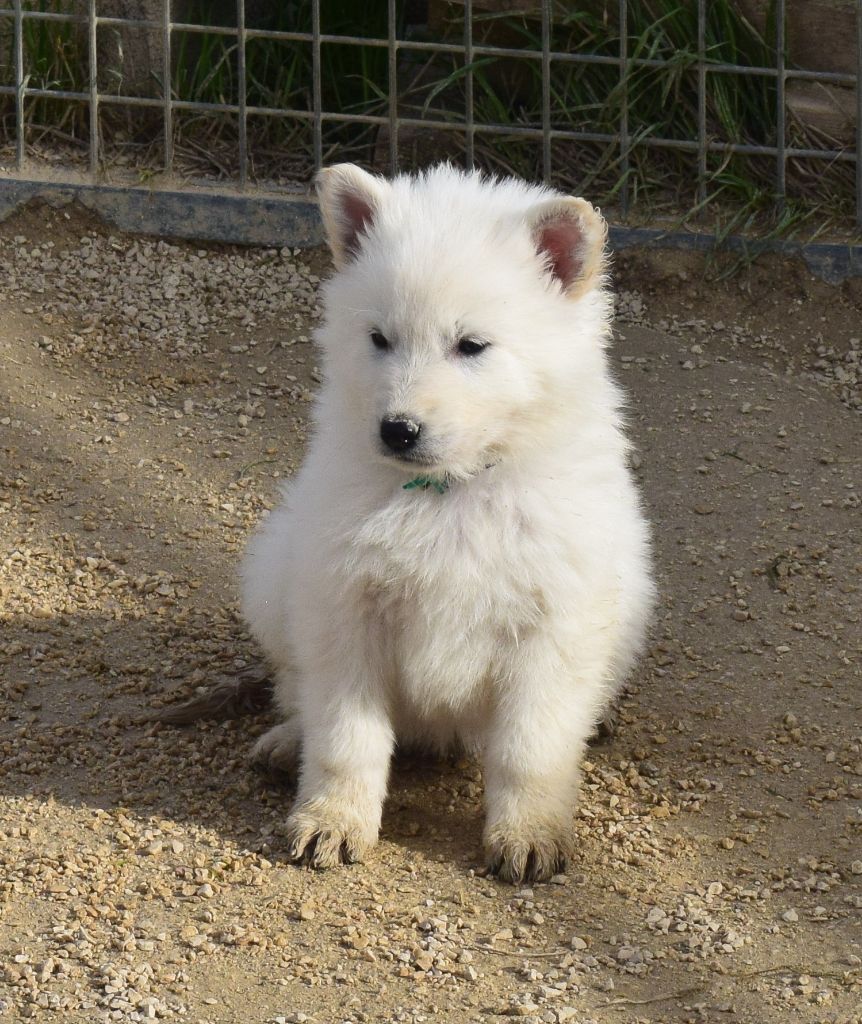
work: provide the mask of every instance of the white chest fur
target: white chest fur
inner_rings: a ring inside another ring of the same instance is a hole
[[[473,481],[440,494],[431,490],[401,494],[359,526],[350,538],[346,570],[353,583],[363,592],[368,625],[386,651],[396,689],[418,709],[430,711],[440,707],[455,710],[474,700],[487,683],[502,650],[518,644],[527,631],[535,627],[547,610],[545,594],[536,581],[536,562],[548,541],[542,542],[540,525],[507,497]]]

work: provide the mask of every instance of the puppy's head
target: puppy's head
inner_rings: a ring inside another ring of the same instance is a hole
[[[489,464],[551,442],[563,416],[572,413],[572,403],[587,402],[607,331],[608,301],[603,288],[605,222],[588,202],[511,180],[492,182],[442,166],[417,177],[400,177],[388,182],[349,164],[322,170],[317,181],[321,210],[337,272],[325,291],[326,318],[320,337],[325,350],[328,384],[344,413],[346,427],[367,441],[369,453],[431,476],[467,477]]]

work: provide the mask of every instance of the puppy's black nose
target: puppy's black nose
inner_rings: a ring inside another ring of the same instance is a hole
[[[406,451],[415,446],[420,434],[421,426],[413,420],[398,418],[386,418],[381,421],[380,430],[381,439],[391,450],[397,453]]]

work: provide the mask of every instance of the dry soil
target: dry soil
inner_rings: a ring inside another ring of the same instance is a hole
[[[141,717],[260,662],[237,616],[235,570],[244,539],[302,458],[310,400],[319,378],[311,339],[324,254],[196,247],[111,235],[76,212],[32,208],[0,230],[0,1017],[80,1021],[301,1022],[645,1022],[852,1023],[862,1021],[862,690],[860,683],[862,432],[859,411],[862,288],[817,283],[799,266],[767,261],[720,282],[713,266],[677,255],[627,256],[618,264],[619,312],[613,364],[629,392],[634,461],[654,526],[662,598],[648,654],[635,675],[614,740],[591,751],[577,821],[579,853],[567,876],[520,891],[480,875],[481,777],[473,763],[397,763],[379,845],[369,863],[321,875],[285,863],[282,842],[290,785],[251,773],[245,758],[267,715],[173,730]]]

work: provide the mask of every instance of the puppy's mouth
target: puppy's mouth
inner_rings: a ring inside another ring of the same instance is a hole
[[[389,462],[393,462],[397,464],[402,464],[406,466],[428,468],[433,467],[437,465],[437,460],[427,453],[420,450],[408,450],[401,452],[395,452],[384,446],[380,446],[379,453]]]

